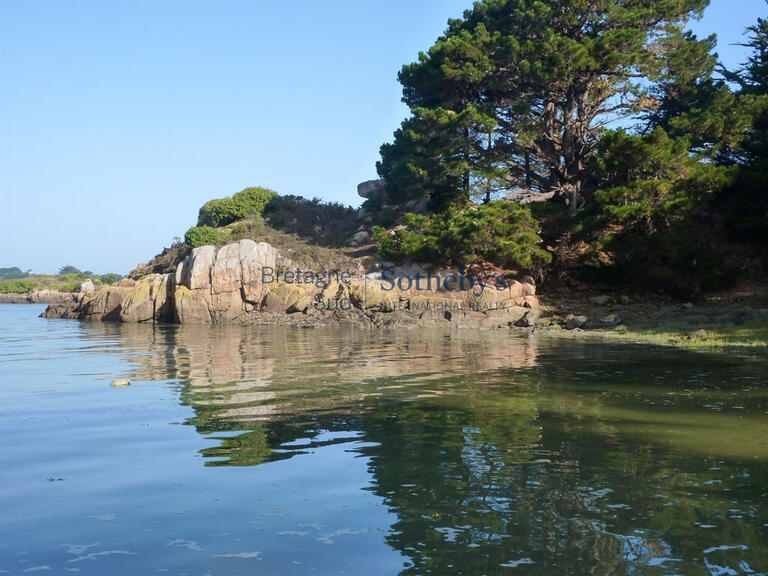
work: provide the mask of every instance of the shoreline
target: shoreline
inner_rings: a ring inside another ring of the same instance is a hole
[[[454,323],[440,322],[438,318],[421,319],[407,311],[367,314],[358,309],[317,314],[274,312],[253,312],[232,323],[243,326],[288,326],[304,328],[319,328],[344,325],[373,330],[407,330],[442,326],[450,329],[494,331],[506,330],[512,334],[573,340],[596,340],[614,343],[645,344],[693,350],[724,351],[734,349],[754,349],[768,348],[768,307],[760,304],[723,303],[694,306],[686,304],[668,304],[651,311],[647,301],[615,306],[597,306],[585,298],[562,300],[554,297],[541,297],[541,316],[533,326],[525,327],[511,325],[481,326],[476,322]],[[75,301],[80,295],[74,293],[62,293],[42,295],[24,294],[0,295],[0,304],[58,304]],[[584,326],[571,329],[565,327],[565,309],[587,314],[588,320]],[[615,326],[600,326],[598,315],[610,313],[622,315],[621,322]]]
[[[63,292],[52,290],[34,290],[36,291],[21,293],[0,293],[0,304],[58,304],[75,301],[78,297],[80,293],[72,292]]]
[[[171,270],[126,278],[115,283],[73,292],[46,290],[0,295],[0,303],[26,303],[49,304],[42,317],[128,323],[271,325],[309,327],[344,325],[368,329],[444,329],[501,330],[521,334],[545,334],[557,337],[598,339],[692,348],[743,347],[759,348],[768,346],[768,290],[761,284],[744,284],[719,293],[706,295],[695,303],[677,300],[663,293],[614,291],[594,285],[546,286],[543,295],[530,275],[500,275],[498,271],[468,273],[463,269],[437,268],[427,264],[358,263],[358,267],[343,273],[330,267],[318,276],[318,270],[301,270],[269,243],[245,239],[219,247],[205,246],[194,249]]]
[[[534,335],[567,340],[582,340],[601,341],[607,343],[642,344],[701,351],[725,352],[731,350],[756,350],[768,348],[768,309],[757,309],[752,311],[752,318],[742,324],[727,320],[715,320],[700,324],[677,321],[662,321],[656,324],[624,324],[614,327],[602,327],[568,330],[561,325],[553,323],[549,325],[535,327],[531,331]],[[739,314],[744,311],[736,308],[729,310],[735,314]]]

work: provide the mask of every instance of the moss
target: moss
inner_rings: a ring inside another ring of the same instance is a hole
[[[711,350],[741,348],[768,348],[768,311],[759,311],[754,314],[754,318],[738,325],[724,321],[713,321],[705,323],[695,319],[695,322],[683,321],[661,322],[653,326],[644,325],[622,326],[611,329],[601,329],[582,331],[551,330],[546,333],[555,337],[599,339],[631,343],[641,343],[676,347],[697,350]]]

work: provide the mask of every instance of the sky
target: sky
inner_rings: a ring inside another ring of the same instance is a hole
[[[444,30],[448,18],[460,16],[471,0],[279,0],[175,1],[0,0],[0,267],[16,266],[40,273],[54,273],[66,263],[98,273],[125,273],[159,252],[196,222],[198,208],[208,199],[230,195],[248,186],[266,186],[281,192],[359,206],[356,184],[375,177],[379,149],[407,115],[396,76],[399,69],[425,51]],[[718,34],[718,54],[730,68],[744,60],[745,50],[737,46],[744,28],[768,13],[765,0],[713,0],[703,19],[691,26],[699,35]]]

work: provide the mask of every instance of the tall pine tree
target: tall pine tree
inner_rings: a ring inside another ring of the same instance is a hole
[[[549,191],[575,209],[591,190],[592,157],[607,126],[620,119],[632,116],[653,104],[652,88],[661,77],[665,64],[662,47],[675,34],[678,42],[695,42],[693,38],[679,37],[680,26],[703,11],[709,0],[626,0],[620,3],[610,0],[483,0],[464,13],[464,18],[450,21],[446,32],[429,51],[401,71],[404,99],[416,116],[424,116],[423,109],[449,112],[466,119],[466,123],[440,125],[449,129],[448,147],[437,145],[413,152],[413,130],[427,129],[420,140],[439,144],[443,139],[431,139],[434,126],[415,125],[408,119],[392,144],[384,146],[379,170],[391,190],[406,196],[439,195],[441,202],[462,202],[493,190],[528,188]],[[402,166],[417,165],[429,162],[438,173],[443,165],[460,173],[438,192],[433,188],[429,173],[419,189],[398,177],[413,173]],[[468,110],[475,111],[477,120],[472,120]]]
[[[734,157],[741,167],[741,173],[735,185],[728,191],[723,203],[727,224],[737,235],[755,240],[762,243],[768,242],[768,18],[759,18],[756,24],[747,29],[748,41],[742,45],[750,49],[750,54],[746,63],[737,71],[723,71],[726,77],[740,87],[739,100],[742,109],[750,114],[751,126],[741,144],[734,151]]]

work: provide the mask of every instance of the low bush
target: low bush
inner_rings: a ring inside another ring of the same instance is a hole
[[[207,226],[195,226],[188,230],[185,235],[185,243],[189,246],[193,248],[206,245],[215,245],[221,242],[221,233],[215,228]]]
[[[240,213],[238,208],[232,198],[223,198],[208,201],[200,208],[198,218],[198,227],[210,227],[214,228],[228,225],[240,218]]]
[[[251,187],[243,190],[228,198],[215,199],[207,202],[200,208],[198,218],[198,226],[222,227],[247,217],[261,214],[269,202],[278,196],[276,192],[262,187]]]
[[[261,215],[264,211],[267,205],[278,197],[277,192],[263,187],[249,187],[233,195],[232,198],[241,213],[241,218],[254,215]]]
[[[389,231],[381,227],[374,228],[374,237],[379,255],[384,258],[398,261],[407,260],[421,262],[448,263],[457,265],[489,263],[506,268],[535,269],[551,261],[551,255],[542,248],[536,220],[527,206],[501,200],[478,206],[451,207],[442,212],[429,215],[405,214],[405,224]]]
[[[0,281],[0,293],[24,293],[32,291],[36,288],[35,282],[29,280],[17,279],[5,280]]]
[[[326,203],[317,198],[310,200],[300,196],[276,196],[266,207],[263,214],[265,220],[271,227],[283,232],[293,234],[310,240],[324,246],[338,247],[346,245],[349,239],[357,229],[359,225],[356,209],[337,203]]]
[[[121,275],[114,273],[108,273],[100,276],[99,278],[103,284],[112,284],[122,279]]]

